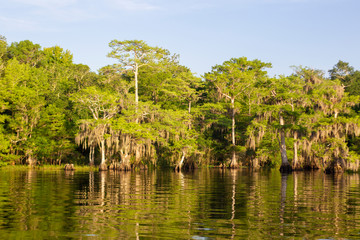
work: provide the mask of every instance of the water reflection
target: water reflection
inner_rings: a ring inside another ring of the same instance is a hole
[[[231,211],[231,218],[232,230],[231,239],[234,239],[236,231],[235,226],[234,217],[235,219],[235,214],[236,194],[236,181],[238,170],[232,169],[231,169],[232,185],[232,195],[231,200],[232,198]]]
[[[281,173],[281,191],[280,208],[280,236],[284,236],[284,227],[285,223],[284,219],[285,211],[286,197],[287,185],[288,173]]]
[[[359,206],[360,202],[359,175],[340,174],[336,175],[326,175],[321,172],[298,172],[282,175],[277,171],[261,171],[255,172],[244,170],[205,169],[191,172],[148,171],[130,172],[44,172],[33,169],[26,171],[2,171],[0,175],[0,237],[5,238],[21,238],[25,239],[57,237],[72,238],[128,238],[132,239],[151,238],[202,239],[226,239],[301,238],[311,239],[324,238],[346,238],[353,239],[360,238]]]

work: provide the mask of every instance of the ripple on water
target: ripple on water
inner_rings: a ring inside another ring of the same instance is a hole
[[[254,172],[208,169],[184,174],[158,171],[145,173],[130,172],[124,173],[75,173],[68,175],[61,171],[51,173],[32,171],[10,172],[0,172],[0,236],[19,238],[33,236],[70,237],[126,239],[144,238],[213,239],[261,239],[265,238],[346,239],[360,239],[360,198],[359,177],[347,175],[330,176],[319,173],[300,172],[282,176],[277,172]]]

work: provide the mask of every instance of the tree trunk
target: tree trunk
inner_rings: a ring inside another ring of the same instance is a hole
[[[177,171],[181,171],[182,170],[185,158],[185,152],[182,152],[182,156],[180,161],[176,167],[175,170]]]
[[[135,111],[137,115],[138,112],[138,70],[139,68],[137,63],[136,63],[134,72],[135,78]],[[138,122],[138,118],[136,115],[136,122]]]
[[[236,151],[233,147],[232,154],[231,162],[229,167],[232,168],[238,168],[239,166],[238,162],[237,164],[236,153]]]
[[[29,166],[35,166],[36,164],[36,159],[33,158],[31,154],[28,154],[26,161]]]
[[[91,145],[90,147],[89,160],[89,164],[90,166],[94,166],[94,146]]]
[[[254,170],[258,170],[260,167],[259,160],[260,159],[256,158],[252,160],[252,169]]]
[[[234,103],[235,99],[232,98],[231,100],[232,114],[232,143],[234,147],[235,145],[235,108]]]
[[[292,168],[288,161],[286,149],[285,136],[284,128],[283,130],[281,127],[280,132],[280,143],[279,141],[281,155],[282,163],[280,169],[281,172],[291,172],[292,170]],[[280,126],[284,126],[284,120],[280,110],[279,115]]]
[[[141,145],[136,145],[135,150],[135,163],[134,161],[135,166],[139,167],[137,166],[139,166],[141,161],[141,157],[143,156],[140,151]]]
[[[103,140],[105,139],[101,140],[101,163],[99,169],[101,171],[106,171],[107,169],[105,155],[105,140]]]
[[[105,158],[105,140],[101,140],[101,164],[105,164],[106,159]]]
[[[192,128],[192,123],[190,119],[192,118],[189,118],[188,127],[189,130],[193,129]],[[189,101],[188,104],[188,113],[191,114],[191,101]]]
[[[235,135],[235,99],[233,98],[231,99],[232,117],[232,157],[231,162],[229,167],[232,168],[237,168],[239,167],[239,163],[238,165],[236,157],[236,153],[235,146],[236,148]]]
[[[67,164],[64,166],[64,170],[67,171],[71,171],[75,170],[74,165],[75,164]]]
[[[294,156],[292,165],[294,171],[295,170],[300,170],[301,168],[301,166],[299,162],[298,155],[298,134],[295,130],[294,135]]]
[[[130,157],[126,148],[124,149],[126,150],[121,150],[120,152],[121,160],[120,169],[118,170],[127,171],[131,170]]]

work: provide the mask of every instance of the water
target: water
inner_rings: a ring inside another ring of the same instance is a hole
[[[282,175],[277,171],[252,172],[247,170],[202,169],[191,173],[178,173],[169,171],[111,172],[88,172],[40,171],[35,170],[21,171],[0,170],[0,239],[191,239],[360,239],[360,200],[359,175],[353,174],[326,175],[321,172],[302,172]]]

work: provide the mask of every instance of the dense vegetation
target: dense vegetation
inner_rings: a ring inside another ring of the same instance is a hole
[[[143,41],[111,41],[108,57],[114,58],[115,64],[101,68],[97,73],[91,71],[87,65],[73,63],[72,54],[58,46],[45,48],[26,40],[9,44],[2,36],[0,42],[0,164],[52,164],[71,163],[99,165],[101,169],[110,169],[128,170],[135,167],[164,166],[180,169],[206,165],[228,167],[249,166],[253,168],[277,166],[286,171],[293,169],[320,168],[329,171],[358,170],[360,149],[358,108],[360,89],[360,71],[356,71],[348,63],[340,61],[329,71],[329,79],[322,71],[305,67],[296,67],[290,76],[269,77],[266,71],[272,64],[245,58],[234,58],[214,67],[200,78],[195,75],[186,67],[179,64],[178,57],[165,49],[149,46]]]

